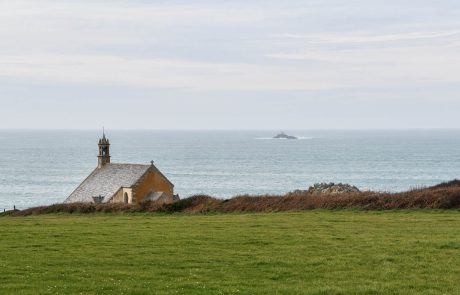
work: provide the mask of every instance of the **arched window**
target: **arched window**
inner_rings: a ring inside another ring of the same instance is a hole
[[[125,191],[124,196],[124,203],[126,203],[126,205],[129,201],[129,197],[127,193]]]

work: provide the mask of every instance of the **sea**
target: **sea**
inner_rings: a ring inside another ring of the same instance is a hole
[[[298,136],[299,140],[271,139],[280,131],[183,131],[107,130],[106,134],[110,140],[112,161],[118,163],[149,163],[152,159],[155,164],[175,185],[175,190],[182,198],[198,194],[205,194],[221,198],[228,198],[238,195],[282,194],[299,189],[303,190],[316,183],[326,182],[349,183],[363,190],[396,192],[428,186],[460,177],[460,130],[284,130],[288,134]],[[62,202],[97,165],[97,144],[102,132],[98,130],[0,130],[0,209],[25,208]]]

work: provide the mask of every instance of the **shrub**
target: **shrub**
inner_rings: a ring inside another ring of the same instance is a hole
[[[82,203],[58,204],[33,208],[9,213],[9,215],[18,216],[58,213],[90,213],[99,212],[112,213],[153,212],[174,213],[178,212],[195,213],[218,212],[226,213],[235,212],[266,212],[293,211],[317,209],[351,209],[374,210],[411,209],[460,209],[460,180],[455,180],[431,187],[399,193],[354,192],[339,194],[311,194],[306,191],[297,191],[289,193],[283,196],[273,195],[252,196],[248,195],[239,196],[226,200],[219,199],[204,195],[198,195],[176,201],[168,204],[152,201],[136,204],[100,204]]]

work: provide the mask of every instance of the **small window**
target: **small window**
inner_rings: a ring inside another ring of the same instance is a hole
[[[129,198],[127,193],[125,191],[124,196],[124,203],[127,203],[125,204],[129,203]]]

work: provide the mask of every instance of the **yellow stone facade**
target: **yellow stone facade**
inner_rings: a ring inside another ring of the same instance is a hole
[[[149,171],[137,185],[133,189],[133,198],[137,203],[141,200],[144,200],[147,195],[152,192],[163,192],[164,194],[163,200],[167,202],[173,202],[174,189],[173,185],[166,179],[166,177],[158,171]]]
[[[163,196],[157,201],[161,201],[169,203],[173,201],[174,193],[174,187],[165,176],[154,167],[152,167],[134,186],[130,187],[121,187],[109,202],[112,203],[136,203],[138,204],[145,200],[148,195],[154,192],[162,192]]]

